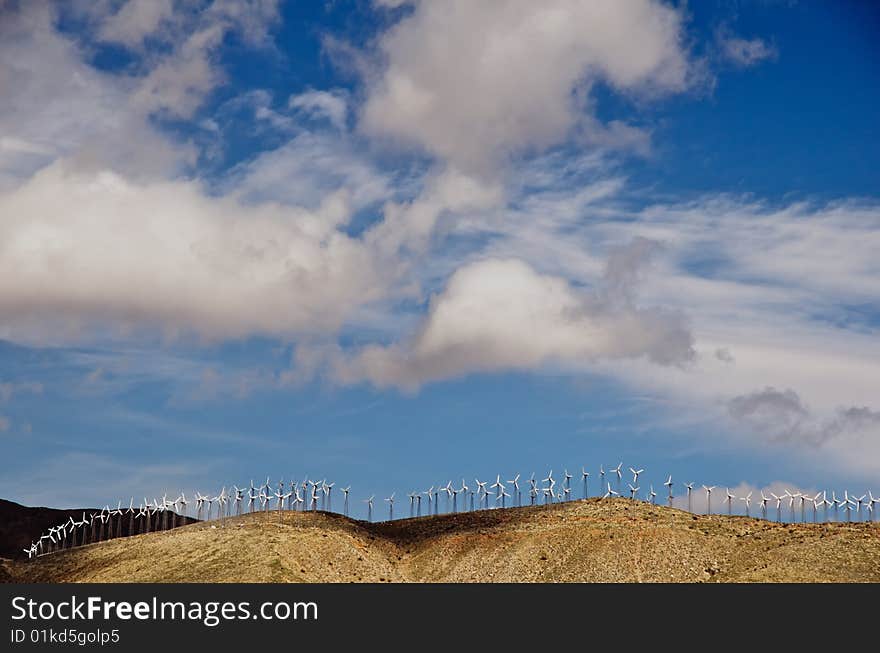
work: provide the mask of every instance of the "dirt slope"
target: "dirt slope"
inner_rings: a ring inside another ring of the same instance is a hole
[[[544,507],[498,510],[370,524],[328,514],[273,513],[251,515],[97,544],[43,557],[31,563],[11,562],[6,565],[9,576],[22,582],[210,581],[287,582],[559,582],[847,581],[880,582],[880,524],[782,525],[744,517],[702,516],[624,499],[580,501]]]

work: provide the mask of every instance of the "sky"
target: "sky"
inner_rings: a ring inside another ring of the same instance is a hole
[[[352,511],[363,517],[366,496],[403,495],[451,480],[590,472],[591,494],[598,491],[599,466],[644,468],[642,491],[667,479],[718,485],[742,493],[780,487],[880,492],[880,194],[878,8],[870,2],[704,2],[528,0],[469,1],[81,0],[59,3],[0,0],[0,444],[0,496],[27,504],[71,507],[275,479],[325,478],[352,489]]]

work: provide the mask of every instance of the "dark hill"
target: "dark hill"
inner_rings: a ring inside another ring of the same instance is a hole
[[[11,501],[0,499],[0,558],[27,559],[26,554],[22,551],[32,542],[48,531],[50,527],[58,525],[72,518],[79,521],[84,513],[89,514],[99,512],[100,508],[57,509],[45,507],[28,507]],[[127,521],[123,519],[123,535],[127,535]],[[186,517],[187,525],[197,520]],[[184,520],[183,516],[177,519]]]

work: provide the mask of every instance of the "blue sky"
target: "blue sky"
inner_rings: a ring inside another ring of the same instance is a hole
[[[772,487],[880,489],[879,341],[880,231],[877,32],[880,13],[871,3],[519,3],[325,2],[149,2],[107,0],[93,3],[7,3],[0,18],[0,88],[0,151],[0,440],[0,496],[30,504],[81,505],[305,474],[352,485],[354,498],[407,492],[454,479],[600,468],[623,463],[646,468],[643,486],[673,477],[746,490]]]

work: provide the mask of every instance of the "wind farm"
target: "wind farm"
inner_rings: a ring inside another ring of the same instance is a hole
[[[634,467],[623,496],[608,481],[604,490],[590,497],[588,465],[580,465],[582,486],[573,490],[567,468],[558,482],[551,468],[540,482],[534,472],[528,476],[529,503],[522,502],[521,473],[495,475],[495,481],[439,481],[426,490],[392,491],[381,500],[387,511],[374,510],[378,492],[362,493],[360,519],[351,516],[349,498],[359,496],[350,485],[342,486],[342,510],[334,510],[331,498],[336,481],[295,478],[222,485],[218,491],[164,492],[162,498],[119,499],[96,510],[83,510],[79,518],[69,515],[34,535],[5,566],[5,577],[22,582],[108,581],[129,579],[187,583],[201,577],[233,581],[452,581],[456,582],[599,581],[880,581],[880,521],[873,491],[830,490],[806,491],[790,487],[776,493],[760,488],[760,516],[751,514],[753,488],[724,488],[722,509],[712,510],[712,493],[719,485],[701,484],[706,503],[694,507],[693,482],[679,482],[681,500],[675,504],[673,475]],[[270,547],[271,570],[240,552],[253,546],[249,537]],[[657,505],[655,483],[667,487],[667,505]],[[155,554],[170,563],[144,567],[138,562]],[[298,549],[308,539],[328,540],[304,553]],[[395,512],[395,496],[408,498],[408,510]],[[494,571],[477,563],[481,557],[493,561]],[[622,463],[610,468],[619,480]],[[775,512],[767,507],[775,499]]]

